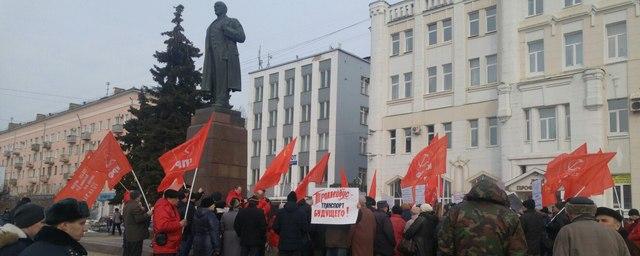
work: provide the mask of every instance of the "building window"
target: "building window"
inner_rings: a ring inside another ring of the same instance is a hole
[[[451,191],[452,185],[451,181],[449,181],[443,178],[441,178],[443,194],[442,195],[442,200],[443,204],[447,204],[452,202],[452,195]]]
[[[412,131],[411,133],[411,128],[404,128],[405,142],[405,153],[411,153],[411,137]]]
[[[309,122],[310,120],[311,109],[311,105],[307,104],[306,105],[302,105],[301,118],[301,122]]]
[[[486,56],[487,70],[487,83],[493,83],[497,82],[498,78],[497,77],[497,55],[495,54],[493,55]]]
[[[428,81],[428,91],[429,93],[433,93],[437,91],[437,68],[435,65],[434,67],[430,67],[427,69]]]
[[[255,157],[256,157],[260,156],[261,148],[261,141],[259,140],[254,140],[253,143],[253,152],[252,156]]]
[[[396,131],[394,130],[389,130],[390,146],[390,154],[395,154],[396,152]]]
[[[450,63],[446,64],[445,63],[442,67],[443,77],[443,90],[446,91],[450,91],[452,88],[452,64]]]
[[[608,56],[610,58],[627,58],[627,40],[626,23],[627,22],[623,21],[615,23],[606,25],[607,32]]]
[[[404,74],[404,96],[406,98],[412,97],[412,73],[410,72]]]
[[[452,37],[452,23],[451,19],[447,19],[443,20],[443,41],[446,42],[451,41]]]
[[[476,86],[480,84],[480,62],[479,58],[469,59],[470,79],[470,86]]]
[[[328,146],[329,142],[328,133],[320,133],[318,139],[318,150],[328,150]]]
[[[576,32],[568,33],[564,35],[565,45],[565,67],[575,67],[583,64],[583,44],[582,31],[578,31]]]
[[[564,106],[565,112],[566,133],[566,139],[570,139],[571,137],[571,130],[570,113],[570,106],[569,104],[565,104]]]
[[[360,154],[362,155],[366,155],[367,153],[367,138],[363,137],[359,137],[360,150]]]
[[[613,208],[616,209],[624,209],[628,210],[632,208],[632,200],[631,185],[629,184],[616,184],[614,187],[615,192],[613,200]]]
[[[308,152],[309,150],[310,143],[310,139],[309,135],[302,135],[301,138],[300,151],[303,152]]]
[[[564,1],[565,3],[565,7],[566,7],[578,4],[582,2],[582,0],[566,0]]]
[[[308,175],[309,171],[309,166],[299,166],[299,182],[300,182]],[[304,196],[306,196],[305,194]]]
[[[413,48],[413,30],[411,29],[404,31],[405,37],[405,53],[412,52]]]
[[[450,149],[452,146],[452,123],[450,122],[446,123],[443,123],[444,131],[445,135],[446,135],[448,140],[447,147],[448,148]]]
[[[288,136],[289,137],[284,137],[283,141],[284,143],[284,145],[288,145],[292,140],[292,137]]]
[[[311,74],[305,74],[307,75],[303,75],[303,92],[307,92],[311,90],[312,86],[312,78]]]
[[[486,13],[486,19],[487,33],[494,32],[496,31],[496,6],[492,6],[485,9]]]
[[[433,125],[426,125],[427,132],[427,136],[428,142],[427,140],[427,145],[430,144],[433,139],[435,135],[435,126]]]
[[[469,120],[470,136],[470,147],[478,147],[478,120],[476,119],[472,120]]]
[[[530,141],[531,139],[531,128],[530,109],[524,109],[525,127],[525,141]]]
[[[616,99],[608,100],[609,118],[610,125],[609,130],[610,134],[628,133],[628,125],[629,127],[628,118],[628,101],[626,97],[621,99]]]
[[[498,122],[496,117],[490,117],[492,118],[488,118],[489,141],[489,145],[492,146],[497,146],[498,144]]]
[[[395,33],[391,35],[392,51],[392,56],[399,55],[400,47],[400,38],[399,33]]]
[[[295,91],[295,89],[294,78],[288,78],[286,82],[286,86],[287,94],[285,95],[293,95]]]
[[[268,142],[269,149],[268,152],[269,155],[275,155],[276,151],[276,140],[274,139],[269,139]]]
[[[541,138],[543,140],[552,140],[556,139],[556,114],[555,107],[548,108],[543,108],[539,109],[540,118]]]
[[[260,169],[252,169],[251,182],[250,184],[253,185],[257,183],[257,182],[260,178]]]
[[[479,12],[477,11],[473,11],[468,14],[469,22],[469,37],[479,36]]]
[[[367,122],[369,111],[370,110],[366,107],[360,107],[360,123],[361,125],[365,125],[369,124]]]
[[[325,88],[330,87],[330,70],[326,69],[327,70],[321,70],[321,87],[319,88]]]
[[[320,102],[319,115],[319,119],[325,119],[329,118],[329,101],[323,101],[325,102]]]
[[[269,112],[269,127],[275,127],[277,124],[277,111],[275,110]]]
[[[293,124],[293,120],[294,110],[293,108],[286,108],[285,111],[285,125],[289,125]]]
[[[362,76],[361,79],[361,94],[369,96],[369,87],[370,79],[367,77]]]
[[[529,66],[529,73],[544,73],[544,40],[537,40],[528,43]]]
[[[262,125],[261,127],[262,119],[262,113],[256,113],[258,114],[254,114],[254,129],[261,129]]]
[[[538,15],[543,13],[543,0],[528,0],[528,14],[529,16]]]
[[[391,76],[391,99],[394,100],[399,98],[399,76],[397,75],[393,75],[395,76]]]
[[[255,85],[255,102],[259,102],[262,101],[263,95],[263,88],[262,84],[258,85]]]
[[[402,194],[401,181],[399,178],[388,184],[389,190],[389,195],[395,199],[400,199],[402,198]]]
[[[270,83],[270,99],[273,99],[278,98],[278,82],[276,81]]]
[[[428,43],[429,45],[433,45],[437,44],[437,23],[432,23],[428,25]]]

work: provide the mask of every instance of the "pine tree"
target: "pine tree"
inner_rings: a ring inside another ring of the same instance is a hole
[[[124,126],[127,133],[120,138],[123,142],[133,169],[135,170],[148,198],[151,204],[157,198],[156,187],[165,175],[157,159],[163,154],[186,140],[186,131],[190,125],[190,121],[196,109],[204,107],[211,99],[209,95],[197,90],[196,86],[201,82],[201,72],[195,68],[194,59],[202,56],[199,49],[192,44],[183,33],[184,29],[181,25],[184,6],[179,5],[175,8],[174,17],[172,21],[175,25],[171,31],[163,32],[162,35],[169,37],[164,42],[167,48],[163,51],[156,51],[154,55],[160,66],[155,65],[150,71],[157,86],[142,88],[139,94],[140,109],[129,109],[135,118],[128,121]],[[133,177],[130,173],[123,179],[123,183],[130,189],[138,189]],[[121,186],[117,188],[118,196],[114,199],[120,201],[124,190]]]

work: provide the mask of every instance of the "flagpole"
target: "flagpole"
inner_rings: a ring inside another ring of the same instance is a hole
[[[134,170],[132,168],[132,173],[136,182],[138,185],[141,191],[141,193],[145,202],[145,203],[147,206],[147,210],[149,210],[151,209],[147,199],[144,191],[140,183]]]
[[[552,223],[557,217],[558,216],[565,210],[566,206],[562,208],[549,222],[550,223]],[[576,195],[572,196],[574,197],[578,196],[586,187],[587,186],[583,186],[580,191],[577,192]]]
[[[621,209],[622,209],[621,200],[620,202],[620,197],[618,195],[617,191],[614,186],[613,190],[614,194],[614,196],[616,200],[618,203],[618,211],[623,217],[624,215],[624,214]]]
[[[125,191],[129,192],[129,191],[120,181],[118,182],[125,190]]]
[[[198,171],[199,168],[196,168],[194,174],[193,179],[192,177],[191,187],[191,191],[189,191],[188,199],[187,204],[185,211],[185,219],[187,218],[188,210],[189,210],[190,202],[192,195],[192,191],[194,187],[195,181]]]

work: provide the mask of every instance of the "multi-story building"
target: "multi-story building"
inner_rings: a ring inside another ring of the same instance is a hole
[[[126,90],[114,87],[114,94],[95,101],[78,104],[71,103],[68,109],[59,113],[37,114],[35,120],[22,124],[11,123],[7,130],[0,131],[0,149],[3,155],[0,161],[0,166],[5,168],[5,185],[9,190],[11,195],[32,196],[53,196],[64,186],[83,159],[86,152],[95,149],[109,130],[120,135],[123,131],[123,124],[132,117],[128,111],[130,107],[138,108],[138,90],[134,88]]]
[[[338,169],[344,168],[350,181],[355,180],[365,181],[367,168],[366,151],[369,86],[369,61],[340,49],[335,49],[249,73],[253,84],[249,90],[249,110],[247,115],[248,141],[248,150],[247,185],[250,190],[279,151],[295,137],[297,141],[290,170],[281,180],[281,184],[267,191],[269,195],[278,197],[287,195],[320,159],[327,152],[331,153],[326,179],[329,185],[339,180]]]
[[[525,0],[406,0],[392,4],[382,1],[374,1],[369,5],[371,20],[371,87],[369,128],[373,134],[369,137],[370,153],[369,169],[378,169],[378,194],[399,198],[401,194],[399,184],[413,156],[431,140],[435,134],[448,135],[449,143],[447,173],[443,178],[445,202],[451,200],[453,195],[465,193],[477,179],[492,179],[523,198],[531,197],[531,182],[544,174],[548,162],[560,153],[568,152],[586,142],[591,153],[598,150],[618,152],[609,166],[616,182],[615,193],[610,189],[596,199],[600,204],[627,209],[640,206],[640,159],[632,157],[640,153],[640,102],[634,107],[629,103],[640,97],[640,74],[631,71],[640,69],[640,30],[631,28],[640,27],[640,2],[632,0],[571,0],[559,1]]]

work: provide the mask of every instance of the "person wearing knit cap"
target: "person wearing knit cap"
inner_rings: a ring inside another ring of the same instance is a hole
[[[631,255],[632,256],[640,256],[640,248],[632,241],[628,239],[628,233],[622,226],[623,216],[617,211],[610,208],[604,207],[598,207],[596,211],[596,220],[601,224],[609,228],[618,232],[624,240]]]
[[[41,228],[34,238],[34,243],[25,249],[19,256],[37,256],[41,255],[56,256],[79,255],[87,255],[87,251],[79,242],[84,234],[86,221],[89,216],[89,210],[86,202],[77,200],[72,198],[68,198],[59,201],[51,206],[46,212],[44,221],[46,225]]]
[[[26,203],[17,208],[14,214],[14,224],[8,223],[1,227],[0,228],[0,255],[17,255],[33,243],[33,239],[37,233],[41,230],[45,216],[44,213],[44,208],[38,205],[31,203]]]
[[[307,240],[310,224],[310,223],[303,209],[299,208],[297,205],[297,197],[296,193],[292,191],[287,195],[287,201],[282,209],[279,209],[273,225],[273,230],[279,235],[280,239],[278,247],[279,251],[279,255],[300,255],[308,241]]]
[[[193,255],[200,256],[207,256],[219,254],[221,250],[221,245],[219,233],[220,227],[220,223],[213,210],[209,208],[215,203],[212,197],[206,197],[201,200],[200,206],[196,211],[193,218],[192,234],[193,238]]]
[[[553,255],[558,256],[581,255],[597,255],[626,256],[630,255],[624,240],[616,231],[601,224],[597,223],[595,217],[597,208],[593,201],[584,197],[576,197],[569,200],[565,207],[566,211],[571,223],[563,227],[557,235],[553,248]]]

